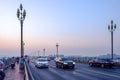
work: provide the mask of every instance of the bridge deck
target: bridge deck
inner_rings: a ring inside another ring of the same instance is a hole
[[[24,80],[24,71],[20,71],[19,69],[19,65],[17,63],[14,69],[10,69],[12,68],[10,67],[5,71],[6,75],[5,80]]]

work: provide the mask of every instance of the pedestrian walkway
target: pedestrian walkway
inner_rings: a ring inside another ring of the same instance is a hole
[[[17,63],[14,69],[10,69],[12,68],[10,67],[5,71],[6,75],[5,80],[24,80],[24,71],[20,71],[19,69],[19,65]]]

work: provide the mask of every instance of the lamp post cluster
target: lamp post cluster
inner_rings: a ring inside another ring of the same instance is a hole
[[[58,57],[58,48],[59,46],[57,42],[56,46],[57,50],[56,53],[56,57]],[[44,47],[43,51],[43,55],[45,58],[45,53],[46,49]],[[39,49],[38,51],[38,57],[39,55]]]
[[[23,34],[23,23],[25,19],[26,15],[26,10],[23,10],[23,7],[21,3],[20,6],[17,10],[17,17],[20,22],[21,30],[21,56],[24,56],[24,47]],[[113,59],[113,32],[114,32],[116,28],[116,24],[113,24],[113,20],[111,20],[111,24],[109,26],[108,24],[108,29],[111,33],[111,59]],[[58,48],[59,46],[57,42],[56,46],[57,50],[56,53],[56,57],[58,57]],[[44,47],[43,52],[44,52],[43,54],[45,57],[45,49]],[[39,52],[38,50],[38,54],[39,56]]]
[[[45,47],[43,50],[43,55],[45,58]],[[38,49],[38,56],[40,56],[40,53],[39,55],[40,51]]]
[[[108,29],[111,33],[111,59],[113,59],[113,32],[114,32],[116,28],[116,24],[113,24],[113,20],[111,20],[111,24],[109,26],[108,24]]]
[[[20,6],[17,10],[17,17],[20,22],[21,28],[21,56],[24,56],[24,47],[23,34],[23,22],[25,19],[26,15],[26,11],[22,9],[24,8],[23,7],[21,3]]]

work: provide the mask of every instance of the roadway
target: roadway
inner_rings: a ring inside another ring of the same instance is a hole
[[[49,64],[50,65],[48,69],[46,68],[41,68],[43,69],[38,68],[37,69],[33,63],[29,63],[29,66],[33,76],[35,80],[120,80],[120,68],[116,67],[116,68],[109,69],[105,68],[94,67],[90,67],[88,64],[84,64],[76,63],[76,66],[74,70],[70,69],[62,69],[56,68],[55,63],[54,61],[50,61]]]

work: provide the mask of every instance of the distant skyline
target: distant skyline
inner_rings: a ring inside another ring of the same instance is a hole
[[[43,55],[43,50],[45,47],[46,53],[46,55],[52,54],[56,54],[56,43],[60,44],[59,48],[59,52],[60,54],[69,55],[92,56],[104,55],[110,53],[111,53],[111,36],[109,31],[108,30],[108,26],[109,24],[112,19],[117,26],[117,27],[114,33],[114,53],[119,54],[120,54],[120,41],[119,43],[120,37],[120,0],[2,0],[0,3],[0,12],[1,10],[0,17],[0,56],[20,56],[20,23],[18,19],[16,14],[21,2],[23,4],[23,8],[25,9],[27,13],[26,18],[24,22],[24,30],[25,54],[32,55],[37,55],[38,50],[40,51],[39,55]]]

